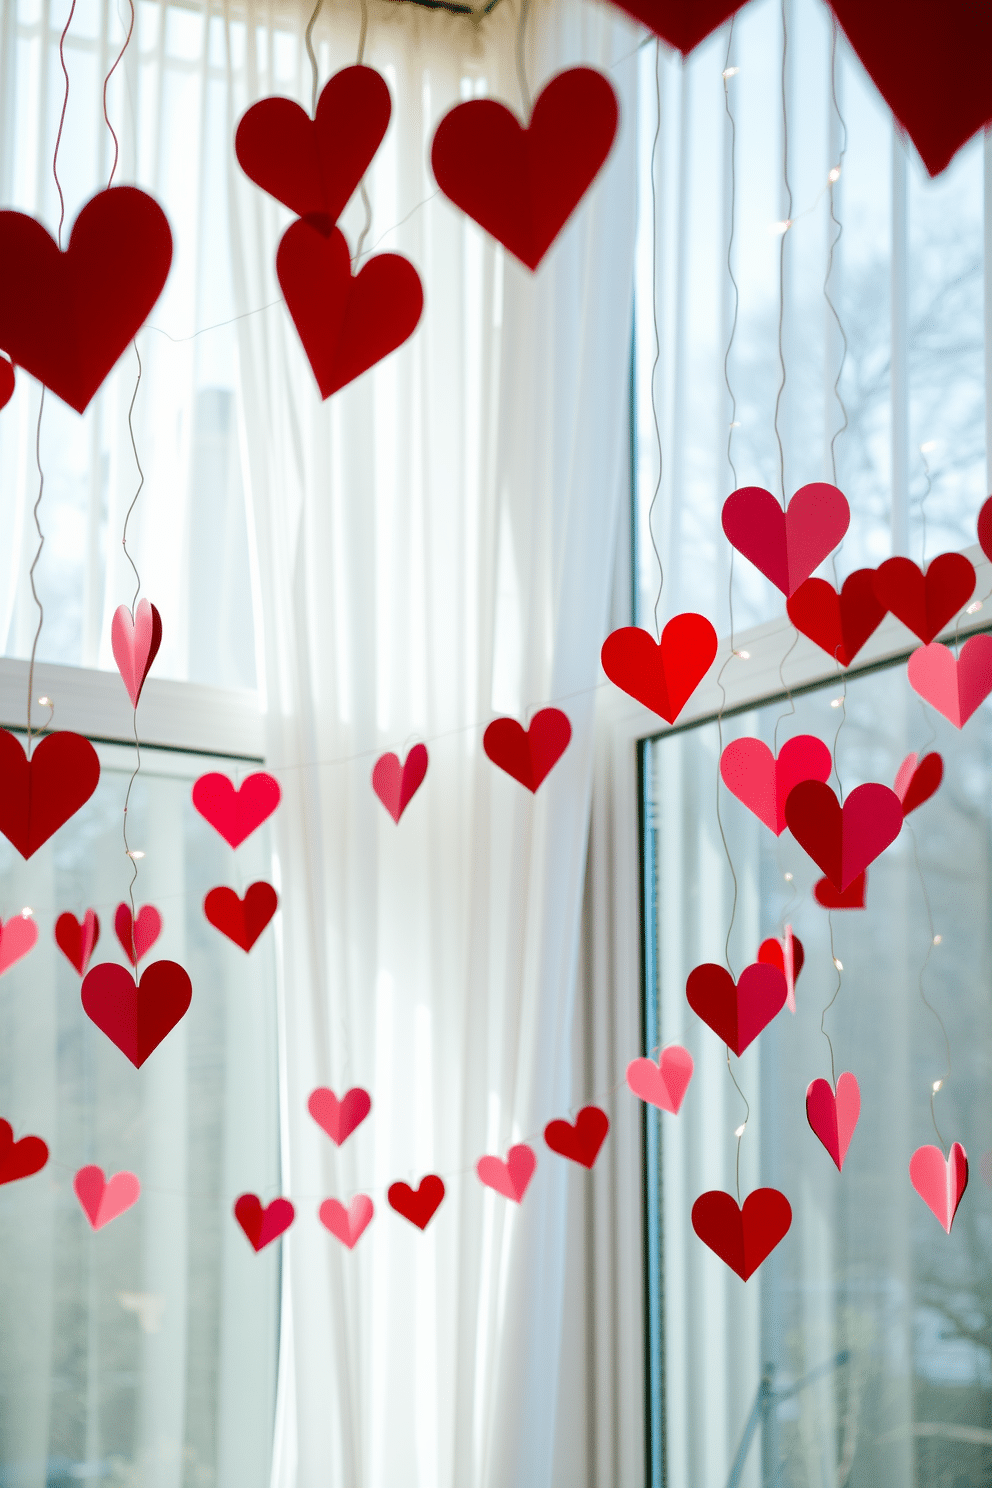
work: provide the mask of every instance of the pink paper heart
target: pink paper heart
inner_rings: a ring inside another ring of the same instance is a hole
[[[22,914],[13,917],[1,926],[0,933],[0,975],[33,949],[38,939],[38,925],[31,916]]]
[[[155,906],[145,905],[139,909],[132,926],[131,910],[128,904],[120,903],[115,914],[115,931],[122,948],[132,965],[136,965],[157,941],[162,929],[162,918]]]
[[[428,765],[428,752],[426,746],[418,744],[410,750],[402,767],[397,755],[391,752],[383,755],[376,763],[372,773],[372,783],[374,791],[393,819],[397,823],[426,776]]]
[[[364,1194],[357,1194],[352,1199],[347,1209],[336,1199],[327,1199],[321,1204],[318,1212],[321,1224],[349,1249],[353,1248],[373,1217],[374,1209],[372,1200]]]
[[[308,1109],[313,1119],[339,1147],[368,1115],[372,1104],[370,1095],[362,1087],[353,1087],[339,1100],[329,1087],[317,1087],[308,1098]]]
[[[851,1072],[843,1072],[836,1081],[836,1093],[827,1080],[822,1078],[814,1080],[808,1087],[806,1095],[806,1108],[809,1125],[828,1153],[838,1169],[842,1171],[847,1152],[860,1115],[860,1089],[856,1078]]]
[[[673,1114],[678,1114],[693,1074],[694,1065],[691,1054],[682,1046],[672,1045],[662,1051],[658,1063],[647,1057],[636,1058],[628,1064],[626,1078],[629,1089],[640,1099]]]
[[[505,1162],[497,1157],[488,1155],[479,1159],[476,1166],[477,1174],[481,1182],[512,1201],[520,1203],[536,1168],[537,1160],[532,1148],[525,1144],[518,1144],[510,1148]]]
[[[162,636],[162,625],[159,612],[146,598],[138,603],[133,620],[130,609],[123,604],[116,610],[112,620],[111,635],[113,655],[133,706],[137,708],[144,682],[161,644]]]
[[[956,1211],[968,1183],[969,1170],[967,1156],[961,1144],[953,1142],[946,1162],[941,1149],[934,1145],[921,1146],[914,1152],[909,1165],[910,1178],[914,1188],[935,1215],[949,1235]]]
[[[730,543],[789,598],[845,536],[850,522],[850,508],[842,492],[833,485],[818,482],[803,486],[794,494],[785,513],[772,493],[761,487],[744,487],[733,492],[723,504],[722,525]]]
[[[906,669],[912,688],[960,730],[992,690],[992,635],[976,635],[966,641],[956,660],[950,647],[935,641],[912,652]]]
[[[235,849],[274,812],[281,800],[281,789],[277,780],[268,773],[260,771],[250,775],[236,788],[228,777],[218,772],[207,773],[196,781],[192,789],[193,806],[224,838]]]
[[[102,1169],[94,1164],[79,1168],[73,1180],[73,1190],[93,1230],[98,1230],[134,1205],[140,1197],[140,1184],[136,1175],[128,1171],[121,1171],[106,1180]]]
[[[825,782],[831,773],[832,763],[829,747],[813,735],[800,735],[784,742],[776,759],[764,741],[749,737],[733,741],[726,746],[720,760],[721,777],[729,790],[779,837],[786,829],[785,804],[789,793],[795,785],[810,779]]]

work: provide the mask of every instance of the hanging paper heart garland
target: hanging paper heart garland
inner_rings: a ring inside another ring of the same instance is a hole
[[[125,604],[117,608],[112,621],[111,634],[113,655],[133,707],[137,708],[144,682],[159,650],[162,638],[162,623],[158,609],[145,598],[138,603],[133,620],[130,609]]]
[[[48,1162],[49,1150],[44,1140],[34,1135],[26,1136],[15,1142],[12,1127],[6,1120],[0,1119],[0,1185],[31,1176],[42,1169]]]
[[[131,909],[127,903],[120,903],[116,909],[114,925],[117,937],[125,954],[134,967],[145,956],[160,936],[162,928],[162,916],[154,906],[146,905],[140,908],[132,923]]]
[[[278,906],[278,894],[268,882],[258,881],[248,886],[242,899],[232,888],[222,886],[209,890],[204,900],[204,913],[207,921],[246,952],[250,951],[274,915]]]
[[[176,962],[161,959],[147,966],[137,985],[131,972],[115,963],[101,963],[87,972],[81,987],[82,1006],[88,1017],[124,1054],[136,1068],[140,1067],[187,1012],[192,998],[192,985],[186,971]]]
[[[909,558],[895,557],[884,561],[875,572],[874,587],[878,601],[904,624],[926,645],[932,642],[969,600],[975,588],[976,576],[973,564],[962,554],[951,552],[935,557],[924,572]]]
[[[865,568],[854,571],[844,582],[839,593],[825,579],[807,578],[787,599],[787,613],[794,626],[842,666],[847,668],[885,617],[886,609],[877,596],[875,586],[875,570]]]
[[[777,758],[762,740],[747,737],[728,743],[721,756],[720,767],[721,777],[728,790],[779,837],[786,830],[785,803],[793,786],[808,780],[827,781],[832,769],[831,753],[826,744],[813,735],[798,735],[784,742]]]
[[[234,1216],[257,1254],[287,1230],[295,1219],[294,1205],[288,1200],[278,1197],[264,1207],[257,1195],[247,1192],[238,1197],[233,1207]]]
[[[456,105],[438,124],[431,150],[431,164],[440,190],[457,206],[529,268],[535,271],[605,162],[614,141],[619,117],[617,95],[605,75],[589,67],[574,67],[554,76],[536,98],[529,123],[523,127],[510,109],[492,99],[474,99]]]
[[[80,976],[84,976],[99,938],[100,930],[99,919],[94,910],[87,909],[81,922],[71,912],[65,912],[58,917],[55,927],[55,938],[58,945]]]
[[[22,914],[13,917],[0,927],[0,976],[35,947],[38,939],[38,925],[31,916]]]
[[[786,801],[786,819],[792,835],[841,893],[898,837],[903,821],[902,804],[895,792],[878,783],[867,783],[850,792],[842,809],[832,788],[825,783],[808,781],[794,787]]]
[[[140,1196],[140,1183],[136,1175],[128,1171],[120,1171],[107,1180],[102,1169],[94,1164],[79,1168],[73,1179],[73,1189],[91,1227],[95,1231],[99,1230],[137,1203]]]
[[[546,1125],[544,1135],[546,1143],[551,1150],[589,1169],[593,1167],[609,1129],[608,1115],[599,1107],[591,1105],[580,1109],[574,1124],[564,1120],[553,1120]]]
[[[761,487],[741,487],[728,497],[722,509],[722,526],[730,543],[789,598],[841,541],[847,532],[850,520],[850,509],[844,494],[832,484],[818,482],[803,486],[792,497],[785,512],[772,493]]]
[[[643,1101],[675,1115],[679,1112],[693,1074],[694,1065],[690,1052],[682,1046],[673,1045],[662,1050],[657,1064],[648,1057],[636,1058],[628,1064],[626,1075],[627,1084],[633,1094]]]
[[[686,55],[740,8],[746,0],[613,0],[619,7],[644,24],[665,42]]]
[[[281,791],[278,782],[266,772],[256,772],[249,776],[236,789],[228,776],[213,771],[199,778],[192,787],[192,801],[196,810],[235,849],[272,814],[280,803]]]
[[[387,1201],[392,1208],[422,1231],[433,1217],[445,1197],[445,1185],[438,1175],[429,1174],[422,1178],[417,1189],[413,1190],[409,1185],[401,1181],[392,1183],[387,1190]]]
[[[370,1094],[360,1087],[353,1087],[339,1100],[329,1087],[317,1087],[308,1098],[308,1110],[314,1120],[336,1145],[340,1146],[347,1138],[368,1116],[372,1104]]]
[[[904,818],[933,796],[941,784],[943,776],[943,759],[938,753],[932,752],[921,758],[915,753],[908,755],[899,768],[894,781],[894,789],[901,802]]]
[[[526,733],[517,720],[506,717],[496,719],[486,728],[483,739],[484,751],[491,761],[531,791],[535,792],[565,751],[571,739],[571,725],[566,714],[557,708],[544,708],[535,714]]]
[[[983,634],[970,637],[963,645],[957,658],[948,646],[937,642],[922,647],[913,652],[907,664],[907,675],[912,688],[960,730],[992,691],[992,636]]]
[[[372,773],[373,790],[394,820],[398,824],[408,804],[423,782],[428,768],[428,750],[423,744],[417,744],[409,752],[402,766],[396,753],[386,753],[377,760]]]
[[[838,1171],[842,1171],[848,1149],[860,1116],[861,1103],[859,1082],[851,1072],[844,1072],[838,1077],[835,1090],[826,1079],[816,1079],[807,1087],[806,1100],[807,1119],[810,1127],[830,1156]]]
[[[957,1142],[953,1142],[946,1161],[942,1149],[934,1145],[922,1146],[915,1151],[909,1165],[910,1178],[914,1188],[934,1214],[946,1232],[950,1234],[955,1214],[968,1183],[969,1167],[965,1149]]]
[[[80,735],[66,731],[49,734],[36,743],[30,761],[18,739],[7,730],[0,729],[0,831],[26,860],[87,802],[95,791],[100,775],[99,759],[91,743]]]
[[[856,876],[844,891],[838,891],[827,876],[818,880],[814,887],[814,897],[817,903],[829,910],[863,910],[866,906],[867,870]]]
[[[15,370],[13,364],[5,357],[0,354],[0,411],[4,408],[11,399],[15,390]]]
[[[506,1162],[495,1156],[487,1155],[479,1159],[476,1165],[477,1174],[481,1182],[507,1198],[517,1203],[521,1202],[536,1168],[537,1158],[528,1144],[518,1144],[510,1148]]]
[[[611,633],[602,646],[601,659],[605,673],[616,686],[673,724],[710,667],[716,655],[718,640],[714,627],[704,616],[689,612],[674,617],[663,629],[660,641],[656,644],[648,632],[638,627],[624,627]]]
[[[705,963],[691,970],[686,983],[686,998],[694,1011],[739,1057],[782,1008],[787,1000],[787,986],[783,971],[777,966],[758,962],[745,967],[736,984],[727,968],[715,963]]]
[[[318,1213],[321,1224],[350,1250],[354,1247],[373,1217],[374,1207],[372,1200],[364,1194],[357,1194],[352,1199],[347,1209],[336,1199],[327,1199],[320,1206]]]
[[[692,1226],[699,1239],[718,1255],[745,1283],[784,1237],[791,1226],[792,1212],[788,1199],[779,1191],[770,1187],[752,1191],[741,1208],[731,1195],[721,1191],[710,1191],[703,1194],[694,1203],[691,1214]]]

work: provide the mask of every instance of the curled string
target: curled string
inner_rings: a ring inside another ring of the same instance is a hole
[[[750,1108],[749,1103],[734,1074],[730,1061],[730,1049],[728,1044],[726,1051],[726,1059],[728,1072],[733,1083],[745,1106],[745,1117],[743,1128],[737,1138],[736,1161],[736,1189],[738,1208],[741,1204],[740,1177],[740,1154],[741,1144],[750,1116]]]
[[[835,1057],[832,1041],[825,1027],[826,1014],[834,1005],[841,989],[842,972],[835,952],[834,935],[833,910],[828,910],[828,922],[830,946],[830,952],[837,976],[836,986],[833,995],[823,1009],[821,1016],[820,1030],[827,1041],[830,1055],[831,1073],[831,1084],[836,1095]]]
[[[944,1040],[946,1057],[946,1071],[937,1083],[939,1089],[949,1080],[952,1072],[951,1050],[946,1027],[938,1011],[928,999],[924,989],[924,979],[935,944],[932,908],[926,883],[920,861],[915,833],[911,824],[907,820],[906,825],[912,843],[914,858],[925,906],[929,931],[929,945],[919,973],[919,991],[921,1000],[936,1020]],[[930,1104],[933,1125],[946,1160],[947,1146],[937,1123],[935,1112],[935,1098],[937,1091],[931,1083]]]
[[[135,13],[133,0],[128,0],[130,13],[130,19],[127,33],[119,53],[110,68],[105,78],[103,88],[103,111],[106,124],[114,143],[114,153],[113,162],[108,181],[108,189],[112,185],[119,159],[119,142],[109,116],[107,99],[109,86],[111,79],[124,56],[132,37],[135,20]]]
[[[730,975],[734,975],[729,955],[730,941],[735,920],[738,897],[738,881],[722,821],[720,801],[720,761],[723,751],[722,728],[722,715],[727,700],[721,677],[735,652],[731,651],[721,667],[716,680],[721,692],[721,702],[716,719],[718,730],[718,757],[716,775],[716,816],[726,858],[733,882],[733,894],[732,909],[725,942],[725,959]]]
[[[736,398],[729,376],[729,363],[738,323],[740,294],[732,263],[732,256],[735,234],[736,196],[736,124],[730,101],[729,92],[731,56],[735,16],[731,16],[730,22],[723,79],[725,96],[725,108],[730,127],[730,191],[729,228],[726,259],[728,276],[733,287],[733,315],[724,360],[724,380],[731,403],[731,419],[728,430],[727,447],[727,459],[733,476],[733,489],[737,488],[738,481],[736,467],[732,457],[732,443],[734,430],[737,425],[736,416],[737,407]]]
[[[837,782],[838,796],[841,805],[843,805],[843,788],[837,762],[838,741],[842,730],[846,722],[847,675],[845,670],[840,673],[842,682],[842,694],[840,706],[841,717],[835,732],[833,747],[833,772]]]
[[[788,123],[787,68],[788,36],[786,6],[787,0],[781,0],[782,39],[781,92],[782,116],[782,158],[783,180],[786,196],[786,214],[785,225],[780,238],[779,269],[779,301],[777,345],[780,370],[780,383],[776,397],[774,417],[774,431],[778,448],[783,510],[786,506],[784,449],[779,423],[781,401],[785,390],[787,377],[783,343],[784,315],[784,276],[785,244],[790,226],[793,207],[793,198],[788,172]]]
[[[138,981],[138,960],[135,941],[135,905],[134,888],[138,873],[138,864],[129,847],[127,828],[130,797],[135,780],[140,771],[141,765],[140,748],[137,727],[137,706],[133,712],[134,741],[136,752],[136,765],[128,784],[124,805],[122,834],[125,851],[131,862],[132,874],[128,889],[131,913],[131,958],[136,985]]]
[[[322,8],[323,0],[317,0],[305,30],[305,47],[310,63],[312,72],[311,115],[315,117],[317,104],[319,76],[317,60],[312,41],[313,31]]]
[[[786,662],[798,643],[800,633],[793,627],[793,637],[790,645],[780,660],[778,671],[781,686],[788,698],[789,707],[780,714],[776,721],[773,734],[773,753],[777,755],[778,751],[778,733],[780,725],[787,717],[793,717],[796,712],[795,703],[791,689],[785,679],[784,667]]]
[[[138,366],[137,376],[128,411],[128,429],[135,461],[139,474],[139,482],[126,514],[122,534],[122,545],[124,553],[135,575],[136,586],[131,606],[132,622],[140,590],[140,573],[127,547],[127,535],[129,522],[143,488],[145,479],[138,452],[133,426],[133,413],[142,377],[142,365],[136,339],[133,346]]]
[[[831,437],[830,448],[832,483],[836,484],[837,477],[836,446],[837,439],[847,430],[849,422],[846,406],[840,391],[840,384],[846,361],[848,342],[843,324],[829,291],[829,282],[832,274],[835,252],[841,240],[843,227],[836,214],[835,205],[835,181],[828,178],[830,218],[835,230],[830,245],[823,289],[824,298],[834,319],[842,340],[842,353],[832,391],[843,415],[843,422]],[[843,140],[837,163],[837,169],[842,170],[847,148],[848,130],[838,101],[836,63],[837,55],[838,23],[832,16],[831,74],[831,89],[832,107],[843,131]],[[834,570],[836,588],[836,567],[835,563]]]
[[[527,80],[525,57],[525,38],[526,26],[530,5],[530,0],[521,0],[518,22],[516,41],[516,66],[522,102],[526,119],[528,123],[532,112],[532,103]]]
[[[654,345],[654,358],[652,366],[650,385],[652,415],[655,434],[658,462],[657,478],[648,510],[648,529],[659,572],[659,584],[653,612],[655,631],[660,640],[658,616],[665,579],[663,563],[655,535],[653,518],[663,479],[663,451],[656,397],[656,378],[660,360],[660,342],[657,303],[657,223],[656,158],[661,126],[660,60],[660,40],[656,40],[655,77],[656,125],[650,157],[652,272],[652,310]]]
[[[361,256],[366,238],[371,228],[372,216],[372,210],[364,175],[359,185],[365,216],[364,226],[359,237],[354,258],[356,262]],[[367,0],[361,0],[361,23],[357,61],[359,65],[363,65],[367,38],[368,26],[368,5]]]

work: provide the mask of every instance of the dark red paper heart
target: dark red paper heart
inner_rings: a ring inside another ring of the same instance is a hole
[[[234,1205],[234,1216],[257,1254],[290,1227],[295,1217],[294,1205],[288,1200],[279,1197],[263,1207],[260,1200],[255,1194],[248,1193],[240,1195]]]
[[[517,720],[505,717],[494,720],[485,731],[482,744],[486,755],[499,767],[531,791],[535,792],[566,749],[571,739],[571,726],[566,714],[555,708],[544,708],[535,714],[526,733]]]
[[[14,365],[6,358],[0,355],[0,411],[4,408],[13,396],[16,381]]]
[[[113,963],[102,963],[92,968],[83,980],[81,991],[82,1006],[87,1015],[138,1069],[187,1012],[192,999],[192,985],[186,972],[179,964],[168,960],[159,960],[147,966],[136,986],[132,971]]]
[[[347,241],[337,227],[326,236],[302,220],[294,222],[284,233],[277,252],[276,265],[280,286],[323,399],[344,387],[403,344],[413,334],[423,310],[423,290],[417,270],[407,259],[396,253],[381,253],[370,258],[353,278]]]
[[[373,790],[394,820],[398,824],[407,806],[425,778],[428,767],[428,752],[426,746],[419,744],[410,749],[402,766],[397,755],[393,753],[386,753],[377,760],[372,773]]]
[[[772,937],[763,941],[759,947],[756,961],[778,967],[785,974],[785,958],[783,944],[779,939]],[[796,935],[792,935],[793,959],[793,982],[797,983],[805,960],[803,944]]]
[[[618,123],[618,101],[612,85],[602,73],[587,67],[574,67],[554,76],[536,98],[528,127],[523,127],[510,109],[492,99],[475,99],[456,105],[438,124],[431,150],[432,167],[441,192],[528,267],[535,270],[598,173],[611,150]]]
[[[987,558],[992,562],[992,496],[989,496],[981,507],[977,521],[977,535],[980,547]]]
[[[100,763],[95,750],[88,740],[73,732],[61,731],[45,736],[35,745],[29,763],[24,749],[16,737],[7,730],[0,729],[0,831],[27,860],[68,820],[90,799],[99,781]]]
[[[756,962],[743,969],[736,985],[727,968],[715,963],[705,963],[691,970],[686,985],[687,1001],[699,1017],[739,1056],[781,1010],[787,1000],[787,984],[783,969],[772,964]]]
[[[84,975],[99,939],[100,929],[99,917],[90,909],[81,923],[71,912],[64,912],[57,919],[55,927],[55,938],[58,945],[80,976]],[[92,943],[87,946],[85,942],[86,918],[92,914],[93,932]]]
[[[711,623],[701,615],[689,612],[674,617],[665,627],[657,645],[648,632],[638,627],[625,627],[612,632],[603,644],[601,658],[604,670],[614,684],[670,723],[674,722],[712,664],[718,645],[717,635]]]
[[[204,898],[204,913],[207,920],[217,929],[245,951],[249,952],[275,914],[278,904],[278,896],[274,888],[264,880],[250,884],[241,899],[232,888],[222,886],[211,889]]]
[[[867,568],[856,570],[844,581],[839,595],[829,581],[809,577],[787,600],[787,612],[794,626],[844,667],[848,666],[883,620],[886,612],[875,593],[875,570]]]
[[[933,796],[941,784],[943,776],[943,761],[940,753],[932,752],[923,757],[917,764],[902,800],[902,807],[904,818]]]
[[[607,1114],[597,1106],[591,1105],[580,1109],[574,1124],[562,1119],[553,1120],[546,1125],[544,1133],[546,1143],[551,1150],[591,1170],[609,1130],[609,1120]]]
[[[686,55],[744,5],[745,0],[613,0],[626,12],[647,26],[665,42]]]
[[[856,910],[865,909],[866,903],[867,871],[856,876],[844,891],[838,891],[827,876],[819,879],[815,885],[813,891],[816,902],[829,910]]]
[[[701,1195],[693,1205],[691,1216],[692,1225],[697,1236],[746,1282],[789,1231],[792,1220],[792,1211],[788,1200],[779,1190],[763,1187],[749,1194],[741,1209],[730,1194],[720,1191],[710,1191]]]
[[[44,1140],[34,1135],[25,1136],[15,1143],[12,1126],[5,1120],[0,1120],[0,1184],[12,1182],[32,1175],[42,1169],[48,1161],[49,1150]]]
[[[446,1186],[438,1175],[429,1174],[422,1178],[416,1191],[404,1182],[395,1182],[387,1189],[387,1199],[391,1207],[421,1230],[425,1229],[443,1200]]]
[[[794,787],[786,801],[786,820],[791,833],[838,891],[842,892],[898,837],[903,821],[902,804],[894,791],[882,784],[871,782],[858,787],[848,795],[842,809],[832,788],[821,781],[806,781]]]
[[[968,601],[975,588],[976,576],[974,566],[965,555],[951,552],[940,555],[932,560],[924,574],[917,564],[905,557],[894,557],[883,562],[875,572],[875,591],[879,602],[909,628],[925,644],[931,643]]]
[[[96,193],[80,210],[64,252],[40,223],[19,211],[0,211],[0,282],[6,289],[0,300],[0,347],[20,366],[81,414],[150,313],[167,279],[172,257],[172,237],[165,214],[152,197],[132,186],[122,186]]]
[[[728,541],[778,588],[788,599],[842,540],[849,528],[850,510],[846,498],[838,488],[826,482],[814,482],[799,488],[791,498],[785,511],[770,491],[760,487],[744,487],[733,491],[723,504],[721,522]]]
[[[387,82],[374,68],[354,64],[334,74],[322,88],[313,120],[296,102],[284,97],[265,98],[252,105],[243,116],[235,134],[235,150],[241,168],[254,183],[323,233],[329,233],[363,178],[385,135],[392,108]]]

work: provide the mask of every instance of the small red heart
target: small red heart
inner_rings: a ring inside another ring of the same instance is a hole
[[[745,0],[614,0],[623,10],[644,24],[665,42],[686,55],[744,5]]]
[[[787,992],[786,977],[778,966],[758,962],[745,967],[736,984],[726,968],[714,963],[704,963],[691,971],[686,984],[687,1001],[699,1017],[739,1056],[786,1004]]]
[[[249,952],[275,914],[278,904],[278,894],[268,882],[260,881],[250,884],[242,899],[229,887],[216,887],[208,892],[204,900],[204,912],[207,921],[245,951]]]
[[[323,399],[328,398],[402,345],[415,331],[423,310],[423,291],[418,272],[410,261],[395,252],[372,255],[353,278],[347,241],[336,227],[327,236],[300,219],[285,231],[277,251],[276,268],[281,289]]]
[[[992,496],[989,496],[981,507],[977,521],[977,534],[980,547],[987,558],[992,562]]]
[[[23,913],[12,917],[0,926],[0,976],[34,949],[38,939],[38,925],[30,913]]]
[[[535,714],[526,733],[517,720],[507,717],[496,719],[486,728],[483,739],[484,751],[491,761],[531,791],[535,792],[566,749],[571,739],[571,725],[565,713],[555,708],[544,708]]]
[[[115,963],[102,963],[92,968],[84,978],[81,989],[82,1006],[87,1015],[138,1069],[188,1011],[192,997],[192,985],[186,972],[179,964],[168,960],[159,960],[146,967],[137,985],[132,973]]]
[[[141,906],[133,921],[130,906],[126,903],[120,903],[115,914],[115,932],[125,954],[133,966],[137,965],[159,938],[162,928],[162,916],[153,905]]]
[[[341,1145],[347,1138],[368,1116],[372,1103],[369,1093],[361,1087],[353,1087],[339,1100],[329,1087],[317,1087],[308,1098],[308,1110],[314,1120],[336,1145]]]
[[[55,939],[60,948],[80,975],[84,976],[99,938],[100,930],[99,919],[94,910],[87,908],[82,921],[78,921],[72,913],[66,912],[58,917],[55,927]]]
[[[391,752],[385,754],[378,759],[372,773],[373,790],[394,820],[398,824],[404,811],[426,776],[428,765],[428,752],[426,746],[418,744],[410,750],[402,767],[397,755]]]
[[[875,593],[875,569],[865,568],[855,571],[845,580],[839,593],[825,579],[811,578],[804,581],[787,600],[787,612],[794,626],[846,669],[884,619],[886,611]]]
[[[889,558],[876,571],[874,583],[876,596],[881,603],[927,645],[944,629],[970,598],[975,588],[976,576],[973,564],[962,554],[951,552],[935,557],[924,572],[911,560],[904,557]]]
[[[423,1232],[445,1197],[445,1185],[438,1175],[429,1174],[422,1178],[416,1191],[404,1182],[393,1182],[386,1191],[389,1205]]]
[[[68,820],[85,804],[94,793],[100,777],[99,759],[91,743],[80,735],[66,731],[46,735],[35,746],[30,761],[18,739],[7,730],[0,729],[0,830],[24,858],[28,859]]]
[[[657,1064],[649,1057],[636,1058],[627,1065],[626,1080],[631,1092],[640,1099],[675,1115],[679,1112],[693,1074],[694,1065],[690,1052],[680,1045],[670,1045],[661,1051]]]
[[[860,1115],[861,1104],[860,1089],[856,1078],[851,1072],[844,1072],[837,1078],[836,1091],[826,1079],[816,1079],[807,1087],[806,1100],[807,1119],[811,1129],[823,1145],[838,1169],[842,1171],[847,1152]]]
[[[288,1200],[279,1197],[263,1207],[259,1198],[254,1193],[245,1193],[238,1197],[233,1207],[234,1216],[257,1254],[290,1227],[295,1217],[294,1205]]]
[[[788,1199],[779,1191],[771,1187],[752,1191],[741,1209],[731,1195],[721,1191],[710,1191],[703,1194],[694,1202],[690,1221],[697,1236],[746,1282],[789,1231],[792,1220],[792,1211]]]
[[[789,598],[841,541],[847,532],[850,520],[849,504],[841,491],[831,484],[818,482],[802,486],[792,497],[785,512],[771,492],[761,487],[740,487],[726,499],[722,511],[722,528],[731,544]]]
[[[941,755],[933,751],[921,759],[914,753],[906,757],[899,769],[894,782],[894,790],[901,800],[904,818],[935,794],[943,779],[943,761]]]
[[[137,1203],[140,1196],[140,1183],[136,1175],[128,1171],[122,1171],[115,1174],[108,1180],[100,1166],[88,1164],[77,1171],[73,1180],[73,1190],[93,1230],[99,1230]]]
[[[551,1150],[591,1170],[609,1130],[609,1119],[605,1112],[596,1106],[590,1105],[580,1110],[573,1125],[566,1120],[553,1120],[546,1125],[544,1135],[546,1143]]]
[[[674,722],[710,667],[717,652],[718,640],[712,624],[703,616],[689,612],[674,617],[665,627],[657,645],[648,632],[638,627],[625,627],[611,633],[603,644],[601,658],[604,671],[614,684],[670,723]]]
[[[219,832],[232,848],[236,848],[272,814],[280,803],[281,791],[277,780],[265,772],[256,772],[249,776],[236,788],[228,777],[215,771],[198,778],[192,789],[192,801],[195,808],[204,819]]]
[[[818,880],[813,891],[816,902],[829,910],[860,910],[866,907],[867,870],[855,877],[844,891],[838,891],[827,876]]]
[[[535,270],[602,167],[614,142],[619,116],[617,96],[607,77],[590,67],[573,67],[560,73],[549,81],[535,101],[528,126],[522,126],[510,109],[492,99],[473,99],[456,105],[438,124],[431,150],[431,165],[442,193],[529,268]]]
[[[11,399],[15,390],[15,370],[13,364],[5,357],[0,354],[0,411],[4,408]]]
[[[786,802],[786,818],[791,834],[841,893],[898,837],[903,821],[902,804],[895,792],[880,783],[867,783],[851,791],[842,809],[832,787],[819,781],[806,781],[794,787]]]
[[[786,980],[787,994],[786,1004],[792,1013],[796,1013],[795,987],[804,963],[804,950],[801,940],[791,932],[791,926],[786,926],[785,942],[772,938],[765,939],[758,948],[757,962],[776,966],[783,974]]]
[[[6,1120],[0,1119],[0,1185],[30,1176],[44,1168],[48,1160],[49,1150],[44,1140],[36,1136],[26,1136],[15,1142],[12,1127]]]

